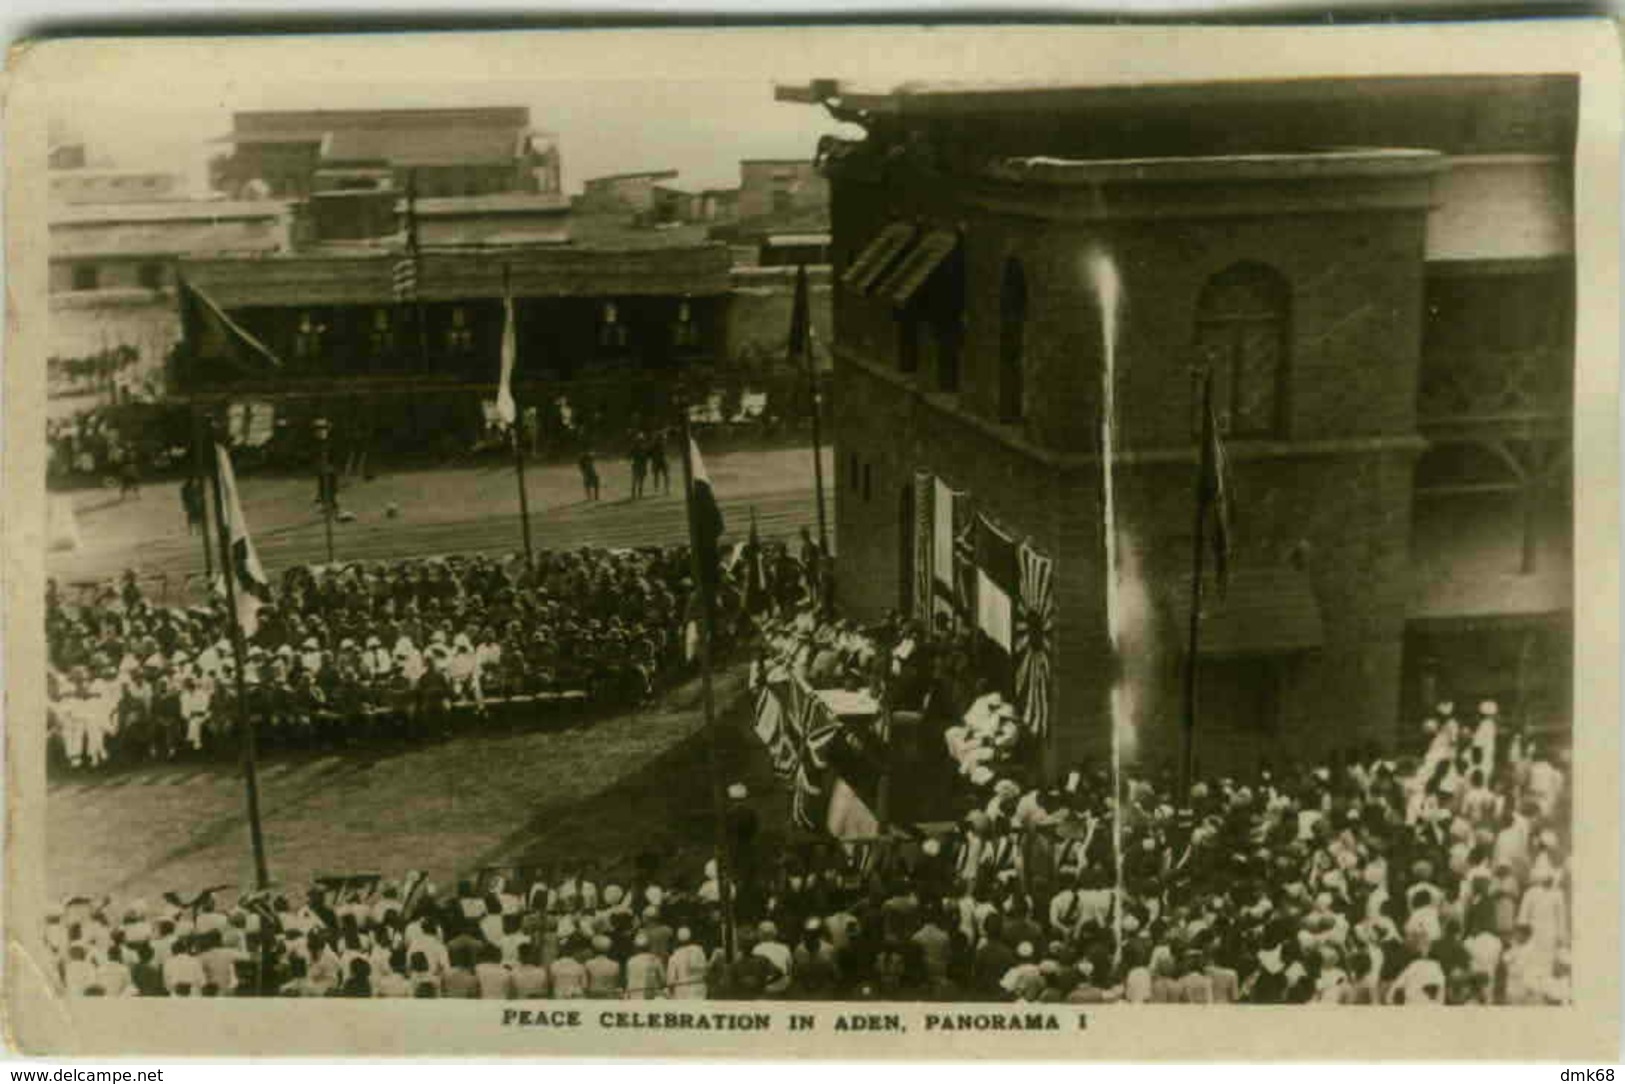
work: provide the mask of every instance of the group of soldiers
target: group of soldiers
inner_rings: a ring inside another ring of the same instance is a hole
[[[436,737],[469,720],[490,720],[506,706],[554,699],[622,706],[646,698],[683,665],[681,643],[686,601],[687,550],[583,550],[539,554],[534,568],[484,557],[290,569],[258,616],[242,675],[251,713],[267,745],[345,744],[381,736]],[[223,604],[182,609],[151,604],[129,573],[87,605],[66,605],[54,584],[47,591],[52,743],[67,767],[94,767],[117,760],[166,759],[236,749],[237,675]]]

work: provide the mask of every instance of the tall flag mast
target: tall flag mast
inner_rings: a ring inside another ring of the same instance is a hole
[[[219,545],[234,660],[235,686],[246,795],[246,804],[257,891],[268,888],[269,878],[260,814],[257,775],[256,731],[246,694],[246,638],[257,630],[257,613],[269,585],[247,531],[228,450],[216,442],[213,487]]]
[[[816,604],[822,613],[827,601],[826,566],[829,553],[822,468],[821,407],[817,370],[812,347],[812,330],[807,269],[804,263],[798,266],[787,354],[790,365],[804,365],[809,385],[819,551],[820,566],[814,572],[814,582],[817,592]]]
[[[499,419],[507,429],[514,456],[524,550],[527,568],[534,568],[534,560],[524,467],[524,451],[522,435],[518,423],[519,415],[512,392],[512,377],[516,362],[516,320],[511,290],[509,265],[503,266],[504,328],[501,344],[500,375],[495,408]]]
[[[1228,465],[1213,401],[1213,373],[1210,367],[1200,376],[1202,404],[1199,462],[1196,481],[1188,651],[1185,678],[1185,713],[1180,783],[1187,796],[1195,775],[1195,741],[1197,725],[1197,680],[1205,550],[1212,546],[1218,588],[1221,595],[1226,591],[1229,568],[1231,493]]]
[[[413,307],[416,326],[420,367],[425,373],[430,369],[427,328],[419,287],[421,255],[416,204],[416,170],[410,170],[407,176],[405,199],[405,251],[393,268],[393,288],[396,300],[402,304],[410,303]]]
[[[727,833],[724,790],[719,774],[712,672],[712,650],[716,586],[720,577],[718,545],[725,527],[705,466],[691,435],[687,399],[679,395],[680,430],[685,500],[690,539],[691,565],[699,611],[699,649],[708,764],[716,821],[716,854],[719,894],[723,920],[722,941],[725,960],[731,963],[735,955],[731,858]]]

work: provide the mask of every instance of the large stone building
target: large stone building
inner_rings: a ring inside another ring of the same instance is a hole
[[[261,186],[274,196],[299,200],[328,187],[341,187],[355,171],[383,170],[397,191],[405,191],[408,176],[415,177],[419,194],[426,197],[463,197],[510,193],[557,193],[562,190],[560,157],[555,135],[531,128],[529,109],[523,107],[277,111],[251,111],[234,113],[232,133],[218,139],[232,150],[211,162],[211,184],[232,196]]]
[[[780,100],[822,104],[867,128],[865,141],[826,144],[834,247],[838,562],[844,604],[861,614],[933,608],[988,630],[989,655],[1028,713],[1040,698],[1050,720],[1037,742],[1049,772],[1106,751],[1114,675],[1128,688],[1129,752],[1147,762],[1171,763],[1180,747],[1193,537],[1198,373],[1212,371],[1234,479],[1233,574],[1222,599],[1210,581],[1201,623],[1197,755],[1201,770],[1238,770],[1360,746],[1387,746],[1439,696],[1465,705],[1493,696],[1521,720],[1566,734],[1571,650],[1569,440],[1573,307],[1571,180],[1578,86],[1568,77],[1455,77],[1107,87],[931,88],[869,93],[828,81],[778,89]],[[1115,497],[1124,649],[1115,661],[1108,642],[1101,436],[1107,371],[1114,373]],[[1023,638],[1040,606],[1023,576],[1051,562],[1055,619],[1047,637]],[[1030,688],[1018,673],[1028,647],[1040,648],[1052,678]]]

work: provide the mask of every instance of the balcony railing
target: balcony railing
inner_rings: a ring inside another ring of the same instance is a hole
[[[1418,406],[1421,425],[1426,426],[1564,421],[1571,416],[1573,354],[1567,347],[1542,347],[1522,350],[1494,350],[1430,351],[1422,360]]]

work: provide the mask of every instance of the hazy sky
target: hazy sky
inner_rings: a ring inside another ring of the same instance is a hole
[[[718,187],[738,184],[738,159],[756,157],[811,157],[818,137],[839,128],[821,109],[773,102],[774,81],[804,81],[827,70],[798,63],[793,49],[725,48],[691,38],[691,48],[608,48],[597,64],[566,34],[533,35],[532,48],[497,59],[475,56],[483,50],[412,48],[397,61],[388,47],[358,51],[354,40],[343,50],[237,42],[173,64],[135,56],[144,46],[134,42],[126,55],[109,57],[102,79],[77,79],[66,87],[51,111],[53,127],[84,142],[97,163],[172,169],[201,183],[208,157],[226,148],[208,143],[231,130],[231,113],[237,109],[390,108],[478,105],[529,106],[534,128],[558,133],[567,191],[578,192],[585,177],[657,167],[678,169],[682,187]]]
[[[251,108],[394,108],[475,104],[529,106],[533,127],[558,133],[566,190],[576,192],[586,178],[608,173],[657,168],[677,168],[682,187],[724,187],[738,184],[738,159],[758,157],[811,157],[818,137],[837,128],[822,110],[774,103],[765,83],[718,79],[670,85],[615,80],[586,84],[489,83],[472,96],[453,86],[440,91],[431,84],[378,85],[337,93],[299,84],[255,101]],[[206,142],[230,131],[232,106],[171,104],[155,110],[151,104],[106,102],[57,114],[62,125],[85,142],[91,155],[122,167],[163,167],[201,179],[206,158],[225,149]]]
[[[1561,28],[1532,25],[1505,30],[1519,42],[1516,52],[1488,39],[1476,50],[1457,38],[1444,50],[1420,28],[1373,28],[1364,49],[1332,35],[1310,47],[1303,30],[1147,31],[1143,28],[979,27],[866,27],[578,32],[569,31],[65,41],[35,46],[10,64],[47,90],[49,119],[76,132],[96,155],[130,167],[167,166],[201,178],[210,139],[228,133],[233,109],[527,105],[535,127],[559,133],[567,190],[578,191],[584,177],[636,169],[675,168],[688,188],[736,184],[740,157],[810,157],[818,136],[838,128],[820,109],[773,102],[772,85],[831,76],[886,90],[913,81],[1089,83],[1185,81],[1267,73],[1274,77],[1428,70],[1509,71],[1540,63],[1541,50],[1562,44]]]

